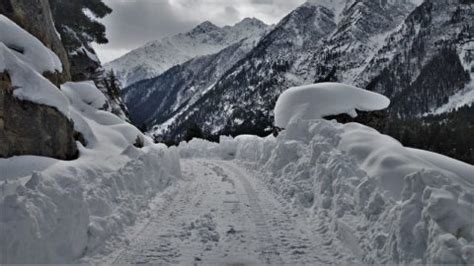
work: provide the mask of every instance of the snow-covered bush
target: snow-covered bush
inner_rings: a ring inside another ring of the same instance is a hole
[[[120,233],[124,226],[131,225],[139,212],[148,204],[151,198],[177,180],[181,178],[178,149],[169,149],[162,145],[156,145],[136,128],[111,113],[101,110],[105,103],[105,97],[91,82],[67,83],[58,88],[42,76],[39,72],[60,70],[59,59],[36,39],[0,14],[0,72],[7,71],[11,78],[15,97],[56,108],[74,123],[74,128],[81,136],[83,143],[77,142],[80,154],[78,159],[73,161],[65,161],[35,156],[21,156],[0,160],[0,263],[71,263],[85,255],[96,252],[110,236]]]
[[[292,119],[302,119],[307,120],[320,119],[326,116],[342,114],[347,114],[353,117],[357,116],[356,110],[363,111],[372,111],[385,109],[389,106],[390,100],[386,97],[382,95],[352,86],[338,83],[320,83],[316,84],[290,88],[282,93],[277,102],[275,108],[275,125],[284,129]]]

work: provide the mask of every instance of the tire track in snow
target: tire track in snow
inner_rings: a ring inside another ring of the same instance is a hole
[[[169,219],[176,215],[174,213],[179,213],[184,211],[183,207],[187,205],[191,200],[192,191],[194,187],[195,183],[187,183],[183,190],[186,192],[177,193],[177,198],[168,198],[167,200],[160,209],[155,210],[155,217],[150,220],[135,236],[127,247],[123,248],[111,265],[136,264],[142,264],[153,263],[157,260],[163,263],[178,263],[174,259],[180,256],[179,249],[173,242],[169,240],[172,234],[168,229],[167,232],[158,234],[159,239],[148,239],[148,242],[144,243],[144,239],[148,235],[152,235],[151,232],[156,231],[153,229],[168,227]],[[147,248],[147,246],[152,246],[152,248]]]
[[[247,265],[285,265],[344,264],[357,263],[350,254],[346,253],[334,239],[330,229],[330,221],[323,217],[310,219],[302,211],[294,209],[292,205],[273,194],[261,180],[256,177],[258,172],[251,172],[231,161],[203,160],[184,160],[183,165],[183,172],[189,179],[182,189],[168,199],[158,208],[153,210],[154,214],[148,223],[132,240],[129,246],[124,248],[112,264],[136,264],[140,263],[153,264]]]
[[[259,204],[266,213],[268,227],[274,234],[274,242],[285,264],[341,264],[356,265],[361,263],[350,251],[343,247],[335,235],[330,232],[331,222],[328,217],[319,217],[312,215],[307,216],[303,209],[296,210],[290,203],[280,198],[276,195],[259,179],[254,176],[262,173],[254,171],[249,171],[233,162],[221,162],[230,170],[246,179],[250,186],[254,187],[260,195],[259,200]],[[244,177],[248,175],[250,179]]]
[[[260,200],[257,193],[251,184],[245,176],[237,169],[230,165],[226,163],[221,163],[228,169],[237,177],[245,190],[252,214],[252,218],[257,230],[258,238],[260,242],[260,249],[258,251],[264,259],[264,263],[273,265],[277,264],[281,265],[283,262],[278,251],[274,240],[271,234],[268,229],[269,227],[268,220],[259,204]]]

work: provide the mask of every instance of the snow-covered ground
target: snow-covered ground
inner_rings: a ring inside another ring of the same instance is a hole
[[[372,264],[400,263],[419,264],[454,264],[473,263],[474,247],[474,167],[437,154],[405,148],[395,140],[372,129],[358,124],[341,125],[334,121],[317,120],[309,121],[296,120],[277,137],[260,138],[253,136],[240,136],[235,139],[221,138],[221,144],[206,143],[202,140],[193,140],[188,144],[180,144],[180,156],[190,158],[235,158],[238,164],[254,171],[253,177],[259,178],[275,194],[295,210],[304,210],[314,224],[325,224],[324,232],[334,243],[357,261]],[[335,263],[347,263],[347,261],[334,260]],[[321,250],[313,249],[313,256]]]
[[[253,136],[240,136],[236,138],[221,137],[219,144],[199,140],[183,143],[178,147],[182,158],[207,158],[234,159],[247,168],[255,170],[254,176],[259,178],[279,197],[296,209],[303,209],[320,224],[323,218],[329,225],[326,231],[359,261],[371,264],[401,263],[416,264],[456,264],[473,263],[474,253],[474,166],[463,163],[438,154],[403,147],[398,141],[371,128],[355,123],[343,125],[336,122],[317,119],[321,112],[345,113],[359,103],[359,97],[351,97],[355,100],[344,109],[332,92],[322,97],[310,97],[322,92],[321,88],[313,86],[285,94],[278,100],[285,105],[277,105],[275,119],[287,128],[277,137],[260,138]],[[312,106],[312,111],[325,106],[324,110],[301,115],[299,106]],[[381,97],[379,105],[385,104]],[[369,97],[366,101],[372,102],[373,98]]]
[[[85,143],[77,143],[80,153],[78,160],[65,161],[33,156],[21,156],[0,160],[0,263],[77,263],[108,264],[112,263],[243,264],[470,264],[474,264],[474,166],[433,153],[403,147],[399,142],[368,127],[354,123],[344,125],[320,119],[324,115],[347,113],[356,116],[356,110],[379,110],[390,104],[385,97],[349,86],[332,83],[293,89],[281,96],[275,112],[277,124],[285,129],[276,137],[240,136],[236,138],[221,137],[219,144],[196,139],[175,148],[155,145],[136,128],[110,113],[102,110],[106,98],[91,82],[65,83],[59,89],[37,72],[59,70],[58,59],[43,46],[29,50],[38,44],[33,37],[0,15],[0,25],[10,33],[9,39],[0,34],[0,70],[10,73],[16,97],[55,107],[73,121],[75,130],[83,135]],[[45,56],[44,62],[36,60]]]
[[[183,161],[183,172],[186,182],[180,184],[179,190],[158,203],[153,214],[143,226],[138,226],[138,232],[132,236],[129,243],[116,244],[116,251],[105,257],[86,258],[84,262],[102,264],[171,264],[190,265],[194,264],[211,265],[238,264],[250,265],[273,264],[323,264],[336,263],[343,264],[360,263],[352,253],[337,240],[332,238],[327,229],[329,225],[324,218],[316,220],[301,209],[296,209],[280,199],[268,189],[264,183],[250,172],[231,161],[190,159]]]

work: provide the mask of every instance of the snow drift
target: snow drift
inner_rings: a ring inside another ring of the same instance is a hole
[[[54,52],[45,47],[39,40],[30,34],[3,15],[0,15],[0,42],[11,49],[12,52],[32,68],[38,72],[42,73],[47,71],[51,72],[62,71],[62,66],[61,62]]]
[[[282,93],[276,104],[275,111],[275,125],[282,128],[286,128],[291,119],[301,119],[305,120],[318,119],[328,116],[341,114],[345,113],[354,117],[358,116],[356,110],[363,111],[372,111],[385,109],[389,106],[390,100],[385,96],[352,86],[338,83],[321,83],[317,84],[291,88]]]
[[[193,157],[235,158],[256,171],[262,171],[260,175],[273,191],[298,208],[302,208],[319,217],[329,217],[331,222],[330,233],[367,264],[390,264],[394,263],[411,264],[472,264],[474,256],[474,166],[463,163],[438,154],[406,148],[393,138],[383,135],[371,128],[355,123],[345,125],[316,118],[326,115],[358,109],[380,109],[388,104],[384,97],[368,93],[370,103],[360,105],[362,93],[356,92],[343,100],[348,108],[339,105],[340,97],[334,97],[337,92],[330,92],[320,84],[313,97],[301,98],[311,86],[304,88],[301,95],[285,94],[276,109],[276,116],[282,126],[286,128],[277,138],[270,137],[240,136],[235,138],[221,137],[221,144],[207,144],[202,140],[194,140],[188,143],[181,143],[179,149],[182,156]],[[330,83],[328,87],[346,88]],[[294,99],[298,100],[292,105],[288,104]]]
[[[34,156],[21,156],[0,160],[0,263],[72,263],[84,256],[100,252],[104,242],[112,236],[120,233],[125,226],[132,224],[140,211],[146,207],[151,198],[181,177],[178,151],[161,145],[155,145],[137,129],[111,113],[104,111],[105,97],[91,82],[73,83],[66,83],[58,89],[38,72],[60,70],[59,59],[36,39],[3,16],[0,16],[0,72],[6,70],[11,77],[15,97],[56,108],[73,121],[75,130],[82,135],[83,141],[77,143],[80,153],[79,159],[72,161],[62,161],[54,159]]]

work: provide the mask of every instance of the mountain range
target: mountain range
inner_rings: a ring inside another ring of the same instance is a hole
[[[377,129],[384,131],[399,119],[418,119],[421,124],[425,118],[448,112],[455,113],[458,108],[464,105],[472,113],[474,65],[474,0],[401,0],[397,1],[385,0],[378,1],[368,0],[310,0],[287,15],[277,25],[269,27],[254,19],[247,19],[233,27],[218,28],[207,21],[190,32],[170,38],[187,38],[197,36],[193,41],[183,41],[184,45],[202,40],[212,40],[212,49],[206,44],[204,49],[190,49],[196,53],[183,52],[183,57],[174,56],[173,49],[163,48],[151,51],[149,44],[112,63],[108,67],[114,68],[127,85],[123,92],[124,99],[130,111],[132,121],[160,138],[181,140],[191,124],[196,125],[207,135],[246,133],[266,134],[272,127],[273,115],[272,111],[277,97],[286,89],[294,86],[327,81],[335,81],[351,84],[384,94],[391,99],[392,105],[384,117],[383,127]],[[168,62],[149,72],[150,64],[142,58],[163,58],[163,54],[172,55],[181,62]],[[241,24],[260,25],[230,38],[213,38],[216,32],[231,32]],[[129,62],[146,62],[142,64],[130,64]],[[166,41],[162,40],[154,43],[161,44]]]
[[[172,67],[185,62],[199,56],[215,54],[221,50],[242,40],[242,39],[253,38],[261,35],[270,27],[256,18],[247,18],[233,26],[219,27],[208,21],[203,22],[188,32],[179,34],[159,40],[150,42],[109,63],[104,66],[107,70],[113,69],[123,86],[126,87],[136,82],[146,79],[156,77]]]

